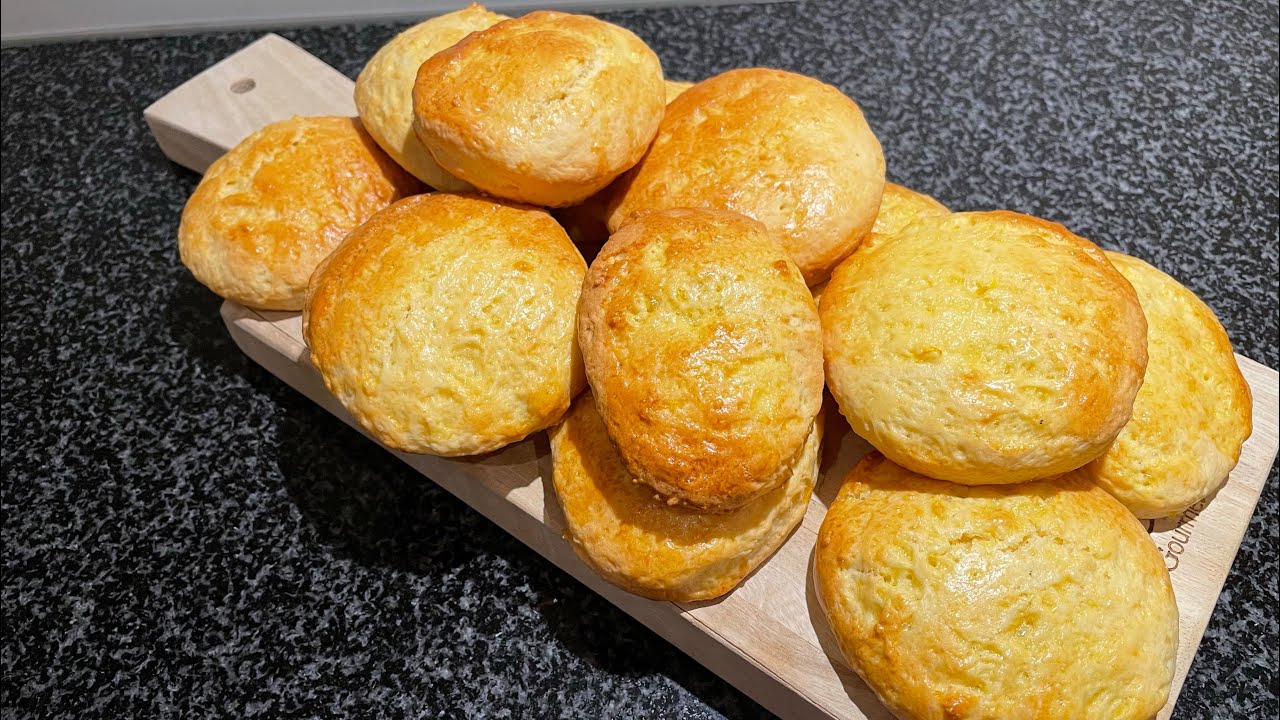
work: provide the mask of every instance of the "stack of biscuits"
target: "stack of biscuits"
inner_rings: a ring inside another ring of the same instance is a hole
[[[1212,493],[1227,478],[1251,429],[1251,399],[1225,333],[1209,308],[1175,280],[1137,259],[1102,250],[1058,224],[1009,211],[953,212],[932,198],[886,181],[881,146],[854,100],[819,80],[779,70],[739,68],[693,84],[666,80],[658,57],[634,33],[588,16],[541,11],[510,19],[474,5],[406,29],[371,58],[355,85],[359,118],[294,118],[261,129],[214,163],[185,208],[178,236],[182,260],[213,292],[251,307],[301,312],[311,361],[337,399],[365,429],[389,448],[443,456],[480,455],[549,429],[555,491],[574,550],[607,581],[648,598],[693,602],[729,593],[782,544],[805,515],[820,470],[825,388],[854,432],[875,447],[849,474],[827,512],[813,556],[817,596],[846,661],[901,718],[1149,718],[1168,700],[1179,621],[1168,573],[1138,519],[1172,516]]]

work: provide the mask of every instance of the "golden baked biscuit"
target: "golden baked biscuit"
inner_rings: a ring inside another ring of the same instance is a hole
[[[683,81],[665,80],[665,101],[668,105],[677,97],[695,84],[687,81]]]
[[[408,198],[377,214],[353,233],[316,271],[308,295],[302,326],[312,361],[329,389],[364,428],[389,447],[410,452],[450,456],[487,453],[557,422],[586,383],[574,337],[574,319],[586,265],[563,231],[545,211],[472,196],[430,194]]]
[[[886,182],[880,205],[871,232],[858,248],[861,251],[874,246],[897,233],[920,217],[944,215],[950,212],[946,207],[933,198],[891,182]],[[826,281],[812,287],[812,292],[815,302],[820,302],[821,296],[827,285]]]
[[[400,33],[383,47],[370,59],[356,80],[354,95],[357,110],[366,129],[391,157],[425,183],[438,190],[457,192],[472,189],[469,184],[449,174],[432,158],[413,132],[413,88],[419,68],[428,58],[460,41],[472,32],[482,30],[508,18],[489,11],[476,3],[465,8],[428,19]]]
[[[884,161],[879,144],[856,104],[836,88],[814,79],[780,70],[747,69],[731,71],[698,83],[676,98],[668,107],[653,145],[638,165],[621,178],[611,200],[607,225],[615,231],[636,211],[688,207],[706,207],[736,211],[760,221],[778,237],[810,285],[821,283],[840,260],[852,253],[873,225],[884,184]]]
[[[609,236],[609,230],[606,219],[612,185],[593,195],[580,203],[553,210],[553,215],[562,225],[571,238],[580,249],[589,264]],[[666,80],[665,85],[668,104],[690,87],[694,83]]]
[[[676,502],[718,512],[736,508],[783,484],[822,404],[821,334],[815,306],[799,272],[762,225],[736,213],[704,209],[653,211],[636,217],[608,240],[588,272],[579,308],[578,330],[587,374],[600,414],[631,475]]]
[[[1178,610],[1166,565],[1141,525],[1127,510],[1077,471],[1052,479],[1013,486],[967,487],[926,478],[891,463],[873,451],[851,471],[822,524],[815,551],[814,577],[818,599],[846,660],[898,717],[910,720],[1146,720],[1155,716],[1168,700],[1178,645]]]
[[[949,214],[949,210],[934,198],[890,182],[886,182],[877,215],[871,232],[858,249],[865,250],[902,231],[906,226],[923,217],[934,217]]]
[[[1142,519],[1174,516],[1221,486],[1238,460],[1243,443],[1252,433],[1252,401],[1250,389],[1238,366],[1228,336],[1211,310],[1193,293],[1166,274],[1139,259],[1108,251],[1107,257],[1135,288],[1148,322],[1148,362],[1144,381],[1135,401],[1133,415],[1107,453],[1084,468],[1085,473]]]
[[[828,386],[854,431],[898,464],[930,477],[968,484],[1011,483],[1046,477],[1076,468],[1100,456],[1128,421],[1146,365],[1146,322],[1134,290],[1097,247],[1055,223],[1011,212],[995,211],[917,218],[887,242],[854,254],[837,269],[823,295],[821,307]]]
[[[418,183],[385,155],[355,119],[340,117],[295,117],[268,125],[250,135],[211,165],[184,208],[178,233],[180,257],[198,280],[218,295],[250,307],[272,310],[301,310],[309,277],[315,268],[351,230],[391,203],[418,190]]]
[[[692,601],[719,597],[735,587],[782,544],[804,516],[817,474],[822,422],[815,422],[800,452],[789,466],[785,483],[728,514],[708,513],[667,504],[646,485],[636,483],[617,454],[589,393],[581,395],[563,421],[551,431],[554,488],[565,517],[570,543],[579,556],[609,582],[647,598],[672,601]]]
[[[575,204],[597,192],[638,161],[648,147],[662,118],[666,92],[659,60],[643,41],[627,30],[588,16],[542,11],[502,22],[475,34],[422,63],[414,88],[415,132],[441,167],[490,194],[519,201],[555,207]]]

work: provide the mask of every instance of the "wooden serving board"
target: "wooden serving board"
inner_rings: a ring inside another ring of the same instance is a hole
[[[869,448],[829,406],[820,481],[802,524],[773,557],[730,594],[717,600],[693,603],[658,602],[639,598],[605,583],[578,559],[564,537],[563,517],[546,480],[550,477],[549,444],[543,432],[490,455],[466,460],[393,453],[775,713],[786,718],[844,718],[890,720],[891,716],[854,672],[845,667],[815,601],[809,570],[818,527],[845,473]],[[278,35],[268,35],[154,102],[144,114],[164,152],[177,162],[198,171],[258,126],[295,114],[353,114],[351,81]],[[1168,718],[1264,485],[1277,450],[1277,371],[1237,356],[1254,395],[1254,430],[1229,481],[1213,498],[1199,503],[1175,520],[1148,526],[1170,569],[1181,614],[1181,641],[1171,701],[1157,717]],[[259,364],[352,426],[360,429],[325,388],[311,364],[302,338],[300,314],[257,311],[227,301],[222,307],[223,320],[239,347]]]

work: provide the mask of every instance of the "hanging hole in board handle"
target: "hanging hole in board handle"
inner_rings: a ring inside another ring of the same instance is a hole
[[[231,92],[237,94],[243,94],[253,90],[256,86],[256,82],[250,78],[243,78],[233,83],[230,87]]]

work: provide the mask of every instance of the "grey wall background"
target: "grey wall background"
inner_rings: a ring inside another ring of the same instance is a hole
[[[408,20],[446,12],[470,4],[469,0],[265,0],[69,0],[5,0],[0,5],[0,41],[11,44],[114,35],[141,35],[199,29],[287,26],[369,20]],[[492,9],[530,10],[535,9],[564,9],[602,11],[633,7],[724,4],[727,0],[537,0],[488,0],[482,3]]]

